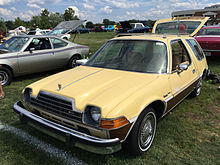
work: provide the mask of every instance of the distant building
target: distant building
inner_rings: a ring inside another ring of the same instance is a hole
[[[214,6],[209,6],[204,8],[204,9],[187,10],[172,12],[172,17],[191,16],[205,16],[210,17],[209,21],[208,22],[209,26],[211,24],[219,24],[220,22],[220,5],[212,5]]]

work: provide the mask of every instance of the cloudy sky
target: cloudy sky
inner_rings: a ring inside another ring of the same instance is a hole
[[[19,17],[24,20],[30,20],[31,16],[41,14],[41,10],[45,8],[52,12],[56,12],[63,13],[68,7],[72,7],[75,11],[79,18],[94,22],[94,23],[101,22],[105,18],[116,21],[134,19],[138,19],[143,20],[150,19],[157,20],[155,19],[167,18],[171,16],[171,12],[175,11],[193,9],[200,9],[212,5],[216,4],[220,4],[219,0],[157,0],[0,0],[0,16],[5,20],[14,20],[14,18]]]

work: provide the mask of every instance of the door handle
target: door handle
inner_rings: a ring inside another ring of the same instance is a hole
[[[195,69],[193,69],[192,71],[193,75],[195,73]]]

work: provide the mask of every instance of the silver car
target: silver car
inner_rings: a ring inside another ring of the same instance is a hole
[[[86,46],[73,43],[55,36],[29,36],[15,36],[10,39],[6,42],[0,46],[0,65],[3,65],[0,68],[0,80],[2,81],[2,85],[7,85],[11,83],[13,77],[28,74],[61,68],[66,66],[71,68],[76,66],[76,60],[81,59],[89,54],[89,48]]]

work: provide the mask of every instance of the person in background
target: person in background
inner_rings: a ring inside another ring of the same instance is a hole
[[[0,76],[0,99],[3,99],[5,96],[5,94],[2,87],[1,81],[2,81]],[[1,64],[0,67],[2,67]]]

